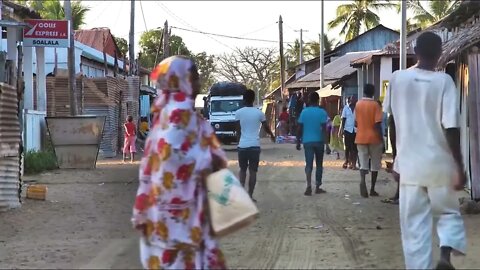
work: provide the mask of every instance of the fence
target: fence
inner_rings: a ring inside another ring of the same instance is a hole
[[[20,187],[20,171],[19,148],[21,142],[20,125],[18,115],[18,105],[17,90],[16,88],[6,84],[0,83],[0,210],[18,207],[20,206],[20,199],[19,195]]]

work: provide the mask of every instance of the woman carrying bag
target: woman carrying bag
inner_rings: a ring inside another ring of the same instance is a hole
[[[146,141],[144,156],[140,164],[139,186],[135,202],[132,221],[134,225],[142,234],[140,246],[142,266],[146,269],[226,269],[224,256],[213,237],[208,214],[206,178],[213,172],[227,167],[226,157],[210,125],[198,114],[194,111],[194,100],[200,89],[199,75],[196,66],[190,59],[180,56],[173,56],[162,61],[152,73],[152,79],[157,81],[158,95],[152,108],[154,114],[153,127]]]

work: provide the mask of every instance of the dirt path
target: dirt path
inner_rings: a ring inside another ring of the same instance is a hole
[[[295,151],[293,145],[267,145],[262,152],[263,160],[255,193],[261,213],[260,219],[248,229],[221,240],[222,247],[225,252],[231,268],[291,269],[336,268],[382,268],[397,269],[403,267],[403,259],[399,242],[398,207],[380,203],[381,198],[363,199],[358,195],[358,173],[341,169],[341,163],[328,156],[325,161],[324,186],[328,193],[304,198],[303,153]],[[130,226],[129,220],[136,187],[137,165],[125,165],[115,161],[101,161],[95,171],[61,171],[28,178],[48,185],[48,200],[44,202],[27,200],[21,209],[0,213],[0,268],[100,268],[135,269],[140,267],[138,260],[137,236]],[[454,260],[459,268],[477,268],[480,263],[480,258],[476,255],[480,250],[474,241],[479,238],[478,225],[480,221],[480,216],[465,216],[469,239],[469,257]],[[378,182],[378,192],[384,197],[392,194],[394,187],[386,173],[381,173]],[[229,151],[231,169],[237,170],[236,153]]]

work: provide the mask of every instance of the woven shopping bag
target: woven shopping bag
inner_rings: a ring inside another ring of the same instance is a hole
[[[223,169],[211,174],[207,178],[208,199],[210,220],[214,235],[220,237],[237,231],[249,225],[258,217],[259,211],[255,204],[242,186],[239,181],[231,171],[227,169]]]

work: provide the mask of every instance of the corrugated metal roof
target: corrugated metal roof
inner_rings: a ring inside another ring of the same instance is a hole
[[[324,78],[325,84],[329,84],[337,81],[355,72],[357,70],[350,65],[351,61],[364,57],[373,53],[381,52],[380,50],[371,51],[357,52],[348,53],[336,59],[330,63],[324,66]],[[287,85],[288,88],[318,87],[319,87],[320,75],[320,68],[316,70],[299,79],[291,84]]]
[[[75,31],[75,40],[78,41],[103,53],[104,51],[108,55],[115,57],[116,54],[120,58],[122,57],[121,53],[110,31],[110,29],[106,28],[95,28],[91,29],[84,29]]]
[[[16,88],[6,84],[0,83],[0,211],[20,206],[19,192],[20,178],[19,147],[21,140],[20,125],[18,117],[18,111],[17,92]]]

